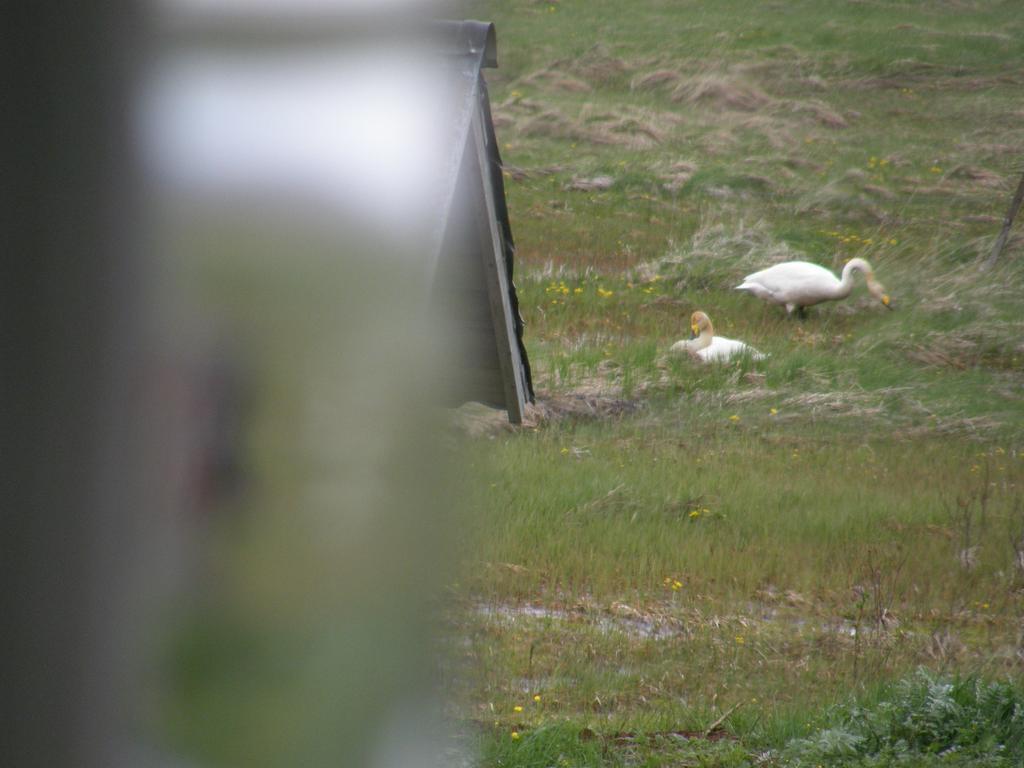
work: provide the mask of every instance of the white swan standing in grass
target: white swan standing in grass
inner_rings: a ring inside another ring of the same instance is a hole
[[[804,316],[804,308],[826,301],[843,299],[850,295],[853,288],[853,271],[859,271],[864,274],[869,292],[887,308],[892,309],[890,298],[882,285],[875,280],[873,269],[865,259],[855,258],[845,264],[840,281],[830,270],[815,264],[802,261],[793,261],[781,263],[747,276],[736,289],[748,292],[763,300],[785,306],[789,314],[796,310],[800,316]]]
[[[714,335],[713,325],[708,315],[701,311],[695,311],[691,316],[691,328],[696,338],[676,342],[670,349],[671,352],[686,352],[699,358],[705,362],[723,362],[742,355],[747,355],[756,360],[764,359],[766,355],[740,341]]]

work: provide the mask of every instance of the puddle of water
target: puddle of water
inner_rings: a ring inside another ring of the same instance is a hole
[[[618,632],[639,639],[668,640],[675,638],[688,638],[690,633],[681,620],[673,618],[654,618],[641,615],[610,615],[582,610],[577,611],[526,604],[491,604],[479,603],[474,608],[474,612],[481,616],[512,624],[519,620],[577,621],[589,624],[604,633]],[[802,616],[785,614],[772,607],[759,606],[751,612],[759,623],[791,626],[798,630],[810,630],[823,634],[832,634],[850,638],[879,636],[886,633],[884,629],[866,625],[859,626],[846,619],[826,619],[819,623]],[[744,624],[751,620],[749,616],[723,616],[724,621]]]
[[[619,616],[595,615],[585,612],[572,612],[562,609],[530,605],[490,604],[478,604],[474,609],[477,614],[514,624],[519,619],[545,619],[555,621],[568,621],[575,618],[588,623],[605,633],[618,632],[637,638],[663,640],[684,636],[688,634],[682,626],[675,626],[672,622],[662,621],[641,616]]]

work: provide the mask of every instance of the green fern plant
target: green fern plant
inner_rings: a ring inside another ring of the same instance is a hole
[[[795,767],[804,766],[964,765],[1017,766],[1024,764],[1024,691],[1009,683],[984,681],[976,678],[946,679],[922,669],[894,686],[890,697],[872,706],[848,705],[838,708],[834,714],[835,725],[810,737],[792,741],[783,752],[783,764]]]

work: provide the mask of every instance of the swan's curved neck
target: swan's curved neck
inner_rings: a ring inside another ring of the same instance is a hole
[[[710,321],[708,321],[701,331],[694,344],[694,349],[702,349],[711,345],[713,337],[713,327]]]
[[[842,272],[841,280],[834,294],[836,298],[846,298],[852,291],[854,283],[853,276],[854,271],[862,271],[866,276],[870,276],[872,272],[870,265],[864,260],[859,258],[855,258],[847,262]]]

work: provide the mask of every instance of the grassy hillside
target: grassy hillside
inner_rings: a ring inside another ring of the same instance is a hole
[[[467,15],[497,22],[500,69],[488,73],[518,251],[517,280],[541,405],[585,401],[595,416],[541,419],[536,426],[473,442],[471,466],[482,477],[465,523],[465,564],[452,621],[470,664],[452,675],[458,716],[484,725],[485,765],[720,764],[750,764],[760,752],[818,737],[839,715],[827,708],[852,696],[884,699],[888,685],[922,665],[943,673],[1022,680],[1024,505],[1024,237],[1020,228],[994,271],[981,271],[1024,159],[1024,18],[1011,2],[617,2],[567,0],[473,4]],[[897,307],[889,313],[860,287],[843,303],[820,305],[803,322],[732,289],[745,274],[779,261],[804,258],[837,270],[854,255],[869,259]],[[672,342],[689,335],[689,314],[706,310],[718,331],[771,353],[767,360],[709,367],[665,355]],[[730,738],[681,744],[674,731],[699,734],[729,711],[716,730]],[[771,752],[773,761],[804,759],[792,750]]]

